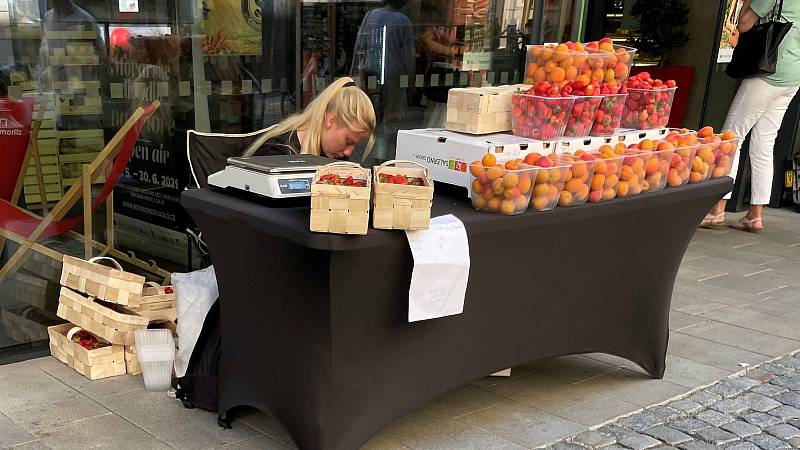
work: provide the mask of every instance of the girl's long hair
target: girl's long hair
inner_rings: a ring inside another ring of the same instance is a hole
[[[326,114],[331,113],[335,114],[338,123],[356,132],[370,132],[369,138],[362,160],[368,155],[372,148],[374,141],[373,133],[376,126],[376,119],[374,109],[368,96],[360,88],[356,86],[352,78],[344,77],[335,81],[318,95],[307,107],[302,113],[291,116],[269,128],[244,152],[243,156],[252,156],[261,146],[266,141],[289,132],[304,131],[304,136],[301,145],[301,152],[307,154],[320,155],[322,151],[321,140]]]

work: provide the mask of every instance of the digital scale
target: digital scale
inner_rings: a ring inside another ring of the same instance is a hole
[[[208,184],[223,189],[231,189],[253,193],[258,195],[275,199],[310,196],[312,180],[317,169],[336,160],[313,155],[300,154],[296,155],[237,157],[228,158],[226,169],[208,176]]]

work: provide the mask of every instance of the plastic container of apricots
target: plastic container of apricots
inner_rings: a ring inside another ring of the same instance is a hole
[[[554,209],[559,202],[560,194],[564,187],[567,172],[571,166],[567,163],[563,162],[559,156],[552,154],[544,156],[535,153],[531,153],[526,156],[525,162],[533,165],[539,168],[534,181],[533,191],[530,201],[530,208],[536,211],[545,211]]]
[[[502,164],[497,164],[494,155],[488,154],[482,161],[475,161],[470,166],[471,190],[471,198],[474,209],[482,211],[505,215],[517,215],[526,211],[530,202],[533,189],[533,184],[537,176],[538,168],[527,165],[521,160],[512,160]]]
[[[571,49],[567,44],[527,45],[526,71],[525,84],[534,84],[539,81],[547,81],[559,85],[574,80],[580,80],[586,83],[596,81],[600,83],[604,82],[608,60],[614,55],[610,52],[596,50],[588,51],[581,43],[575,43]]]
[[[593,126],[596,114],[604,98],[603,96],[575,96],[575,100],[569,117],[566,126],[564,133],[564,137],[583,137],[588,136]]]
[[[517,93],[511,95],[512,107],[512,131],[515,136],[520,136],[538,140],[549,141],[563,137],[576,97],[548,97]]]
[[[559,155],[561,161],[569,165],[564,178],[564,186],[559,195],[558,206],[562,207],[575,206],[584,204],[588,201],[594,174],[597,161],[595,156],[582,150],[577,150],[574,154],[564,153]]]
[[[665,188],[668,180],[668,176],[672,158],[674,151],[674,146],[668,142],[660,142],[656,148],[650,152],[651,156],[647,161],[645,167],[645,180],[643,184],[642,192],[653,192],[661,190]]]
[[[644,190],[646,175],[646,167],[647,163],[652,156],[652,151],[629,150],[625,151],[620,172],[619,181],[617,185],[617,198],[629,198],[640,194]]]
[[[590,133],[591,136],[610,136],[614,134],[617,128],[619,128],[626,101],[628,94],[605,94],[596,112],[594,121]]]
[[[621,127],[641,130],[665,127],[668,123],[675,94],[677,87],[660,87],[647,89],[628,88],[628,95],[621,122]]]
[[[622,169],[622,163],[625,156],[620,154],[615,153],[614,149],[609,145],[603,145],[594,156],[596,157],[595,168],[590,186],[589,203],[596,203],[611,200],[616,197],[620,174]]]

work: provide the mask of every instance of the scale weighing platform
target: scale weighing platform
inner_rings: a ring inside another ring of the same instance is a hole
[[[208,176],[208,184],[223,189],[233,189],[248,192],[275,199],[281,198],[304,197],[310,196],[312,180],[317,169],[336,160],[313,155],[298,154],[290,155],[239,157],[228,158],[226,169]]]

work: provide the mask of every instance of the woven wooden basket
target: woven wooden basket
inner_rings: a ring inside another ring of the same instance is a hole
[[[113,344],[124,345],[132,345],[134,341],[134,331],[147,327],[150,319],[136,315],[134,312],[116,304],[114,309],[96,302],[66,287],[61,287],[57,315],[70,322]]]
[[[71,334],[81,329],[72,324],[55,325],[48,328],[49,344],[52,356],[71,367],[91,380],[95,380],[113,376],[126,374],[126,366],[123,346],[110,344],[104,347],[93,350],[89,350],[71,340]],[[105,341],[98,337],[101,342]]]
[[[132,294],[141,295],[145,284],[145,277],[125,272],[116,260],[106,257],[96,257],[87,261],[79,258],[67,255],[63,256],[63,264],[60,284],[98,299],[122,305],[128,305]],[[112,262],[115,267],[111,268],[95,262],[103,260]]]
[[[371,185],[370,169],[366,169],[355,163],[347,162],[335,162],[319,168],[314,177],[311,188],[311,201],[310,230],[314,232],[322,232],[342,234],[366,234],[368,229]],[[359,187],[317,184],[320,176],[333,173],[343,177],[352,176],[356,179],[366,181],[366,187]]]
[[[124,354],[125,364],[126,370],[129,375],[138,375],[142,373],[141,364],[139,363],[135,345],[131,345],[129,346],[124,346]]]
[[[158,320],[169,321],[171,322],[177,320],[176,295],[173,286],[161,286],[152,282],[147,282],[141,295],[135,294],[131,294],[127,308],[141,316],[149,318],[151,321]]]
[[[374,172],[374,186],[375,192],[374,199],[373,224],[376,229],[383,229],[414,230],[427,229],[429,226],[433,193],[433,182],[429,175],[427,167],[412,161],[392,160],[384,163],[377,167]],[[425,186],[391,184],[378,182],[381,174],[388,175],[402,175],[408,177],[421,178],[425,181]],[[397,164],[411,165],[414,167],[398,167]]]

